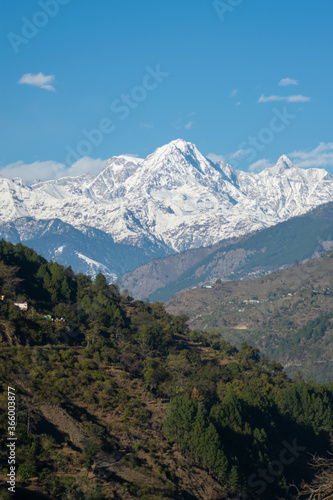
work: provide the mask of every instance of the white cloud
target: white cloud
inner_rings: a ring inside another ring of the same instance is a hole
[[[56,91],[55,87],[50,84],[54,81],[55,77],[54,75],[45,75],[41,72],[37,74],[33,74],[29,73],[23,75],[18,82],[20,84],[25,84],[39,87],[40,88],[50,91]]]
[[[325,143],[321,142],[315,149],[309,151],[305,151],[299,150],[288,154],[293,160],[294,165],[301,168],[316,168],[321,167],[333,169],[333,143]]]
[[[281,86],[298,85],[298,81],[294,79],[290,78],[285,78],[281,79],[278,85]]]
[[[100,159],[94,159],[90,157],[82,157],[73,164],[69,168],[67,167],[57,178],[65,176],[77,176],[82,175],[88,173],[95,175],[99,174],[106,164],[106,160]]]
[[[60,173],[64,170],[65,166],[61,163],[56,162],[52,161],[38,161],[28,164],[21,161],[17,161],[19,162],[12,163],[0,168],[0,174],[2,177],[11,178],[18,177],[29,183],[36,179],[47,180],[53,178],[57,178]]]
[[[277,101],[283,101],[291,103],[300,102],[306,102],[310,101],[310,98],[300,94],[298,95],[283,96],[275,95],[268,96],[260,95],[262,96],[258,99],[257,103],[263,103]]]
[[[233,89],[231,93],[231,96],[234,97],[237,95],[238,91],[238,89]]]
[[[220,161],[221,162],[225,162],[225,157],[224,159],[223,155],[218,155],[214,153],[209,153],[207,156],[207,158],[211,160],[212,162],[216,163]]]
[[[97,159],[93,159],[89,157],[83,157],[68,168],[65,164],[53,161],[37,161],[29,164],[22,161],[12,163],[0,168],[0,176],[2,177],[11,178],[18,177],[24,180],[25,182],[30,183],[37,179],[44,181],[52,179],[58,179],[67,176],[78,176],[89,172],[96,176],[105,166],[105,160]]]
[[[240,159],[247,155],[247,151],[243,149],[240,149],[230,154],[228,158],[232,160],[235,159]]]
[[[140,123],[140,126],[141,128],[150,129],[154,128],[154,125],[150,123],[142,123],[144,122]]]
[[[191,121],[189,122],[185,125],[185,129],[189,129],[192,128],[192,127],[194,123],[195,122]]]
[[[134,158],[139,158],[139,155],[138,154],[126,153],[122,155],[119,156],[124,156]]]
[[[286,100],[288,101],[286,102],[308,102],[311,100],[310,97],[301,95],[302,94],[297,94],[299,95],[295,95],[287,96]]]
[[[242,105],[241,104],[241,102],[239,100],[237,103],[236,101],[236,106]]]
[[[274,166],[268,159],[262,159],[252,163],[249,167],[249,171],[254,172],[259,172],[267,168],[270,168]]]

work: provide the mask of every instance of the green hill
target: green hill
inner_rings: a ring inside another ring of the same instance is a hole
[[[149,304],[121,295],[115,285],[109,285],[100,273],[94,283],[87,277],[39,257],[36,253],[20,244],[14,246],[1,240],[0,245],[0,384],[1,498],[11,498],[6,485],[8,470],[8,396],[16,402],[15,454],[16,498],[81,499],[228,499],[247,492],[249,498],[290,498],[296,490],[287,486],[315,479],[316,473],[307,462],[310,453],[325,457],[330,447],[329,434],[333,425],[333,386],[290,380],[279,363],[261,357],[258,350],[244,342],[238,349],[221,338],[207,340],[197,332],[188,330],[185,316],[168,314],[161,303]],[[21,311],[15,303],[28,304]]]

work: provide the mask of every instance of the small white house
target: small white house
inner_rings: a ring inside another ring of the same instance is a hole
[[[15,306],[19,308],[19,309],[23,311],[27,311],[28,309],[28,303],[26,302],[22,302],[24,303],[14,303]]]

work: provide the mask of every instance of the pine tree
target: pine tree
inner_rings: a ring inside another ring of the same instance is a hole
[[[237,465],[233,465],[231,468],[231,469],[230,473],[228,477],[228,481],[230,485],[230,487],[237,491],[241,486],[241,481],[240,477],[239,466]]]
[[[190,451],[191,455],[195,462],[199,464],[203,457],[205,453],[206,442],[205,437],[206,426],[207,427],[205,418],[204,411],[201,405],[199,405],[192,431],[191,435],[190,444]]]
[[[104,275],[100,272],[96,276],[94,284],[94,288],[97,290],[103,291],[107,289],[108,287],[107,281]]]
[[[219,436],[214,426],[211,422],[205,432],[204,442],[205,440],[204,454],[202,460],[203,466],[209,471],[210,475],[216,468],[218,456],[218,452],[221,447]]]

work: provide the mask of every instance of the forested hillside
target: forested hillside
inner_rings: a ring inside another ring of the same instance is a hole
[[[324,469],[314,470],[308,462],[315,453],[324,460],[331,449],[330,436],[333,426],[333,385],[305,381],[300,377],[292,383],[279,363],[260,356],[260,351],[244,342],[238,349],[221,338],[208,338],[197,331],[189,331],[185,315],[174,316],[166,312],[162,304],[137,301],[108,283],[100,273],[93,283],[90,278],[42,258],[21,244],[15,246],[1,240],[0,245],[0,320],[1,444],[2,498],[11,498],[5,484],[7,471],[7,386],[15,388],[17,405],[16,450],[17,498],[124,499],[228,499],[244,494],[244,498],[290,498],[298,493],[292,484],[304,489],[321,475]]]
[[[229,341],[238,345],[244,340],[256,346],[266,355],[283,364],[289,375],[295,376],[300,370],[306,378],[311,378],[321,382],[333,381],[333,253],[329,252],[324,256],[301,265],[297,263],[293,267],[248,281],[224,282],[218,281],[209,288],[198,288],[179,294],[166,304],[167,311],[174,314],[187,313],[190,319],[188,324],[193,328],[212,332],[216,335],[222,335]]]

